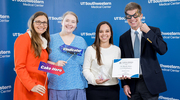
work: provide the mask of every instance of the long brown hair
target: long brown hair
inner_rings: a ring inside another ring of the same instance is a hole
[[[111,24],[105,21],[104,21],[102,22],[101,22],[97,25],[96,30],[96,34],[94,43],[92,45],[95,50],[96,50],[96,54],[98,65],[103,65],[101,59],[100,52],[101,54],[100,49],[100,42],[99,33],[101,25],[106,24],[110,27],[111,35],[110,40],[109,38],[109,43],[112,44],[113,44],[113,33],[112,26],[110,25]]]
[[[45,16],[47,19],[47,25],[48,23],[46,31],[42,34],[42,38],[43,36],[47,41],[47,47],[46,49],[49,55],[50,51],[49,45],[50,39],[49,26],[49,22],[47,14],[43,12],[39,11],[37,12],[31,16],[28,22],[28,26],[31,33],[31,46],[33,50],[34,48],[34,51],[35,57],[39,57],[41,56],[42,46],[42,41],[39,36],[37,32],[35,31],[33,23],[34,23],[34,19],[38,17],[39,16]]]

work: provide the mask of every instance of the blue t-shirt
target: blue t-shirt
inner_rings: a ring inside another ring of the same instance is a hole
[[[50,45],[51,50],[52,50],[49,56],[49,60],[55,62],[56,62],[59,60],[67,61],[66,65],[62,67],[64,68],[65,73],[59,76],[54,74],[48,73],[48,89],[61,90],[81,89],[87,88],[87,82],[84,76],[83,77],[82,68],[84,60],[84,53],[87,46],[86,42],[82,37],[74,35],[76,36],[70,45],[71,46],[76,47],[82,49],[84,49],[82,56],[75,55],[71,56],[73,55],[69,53],[65,53],[61,51],[59,47],[64,44],[64,43],[59,33],[55,33],[57,34],[53,34],[49,37],[51,38]]]

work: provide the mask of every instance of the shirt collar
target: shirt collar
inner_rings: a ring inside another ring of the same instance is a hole
[[[139,27],[137,30],[135,30],[131,28],[131,35],[135,35],[134,32],[137,31],[138,32],[140,36],[142,36],[142,32]]]
[[[137,30],[136,30],[135,30],[131,28],[131,33],[135,33],[133,32],[137,31],[140,35],[142,32],[139,27]]]
[[[42,48],[45,49],[47,48],[47,41],[44,37],[40,36],[40,37],[42,41]],[[31,39],[32,35],[31,37],[31,32],[28,28],[27,32],[29,35]]]

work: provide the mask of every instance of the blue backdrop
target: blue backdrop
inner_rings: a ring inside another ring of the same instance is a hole
[[[180,85],[180,64],[179,60],[180,52],[180,46],[178,45],[180,42],[180,15],[179,11],[180,7],[180,0],[0,0],[0,54],[0,100],[13,100],[13,94],[14,82],[16,74],[14,71],[14,53],[13,49],[14,45],[14,42],[19,35],[24,33],[27,29],[27,22],[31,15],[38,11],[42,11],[48,14],[50,22],[50,33],[53,34],[61,31],[61,22],[63,13],[67,11],[73,11],[78,15],[79,21],[77,28],[74,33],[75,34],[84,37],[88,45],[90,45],[94,42],[96,25],[102,21],[108,21],[112,25],[114,34],[114,44],[118,46],[119,42],[119,36],[121,35],[130,28],[127,22],[124,18],[124,9],[127,3],[132,2],[132,1],[140,4],[142,8],[143,17],[142,21],[146,23],[151,26],[159,27],[161,29],[163,38],[167,42],[168,46],[168,51],[165,55],[161,56],[158,55],[158,57],[165,79],[167,85],[168,91],[160,94],[159,100],[179,100],[180,98],[179,92],[180,88],[179,83]],[[127,100],[122,88],[121,87],[120,96],[121,100]]]

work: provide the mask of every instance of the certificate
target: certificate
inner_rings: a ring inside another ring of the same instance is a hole
[[[133,78],[139,78],[139,58],[124,58],[120,59],[114,59],[113,67],[112,76],[113,77],[122,77],[122,75]]]

